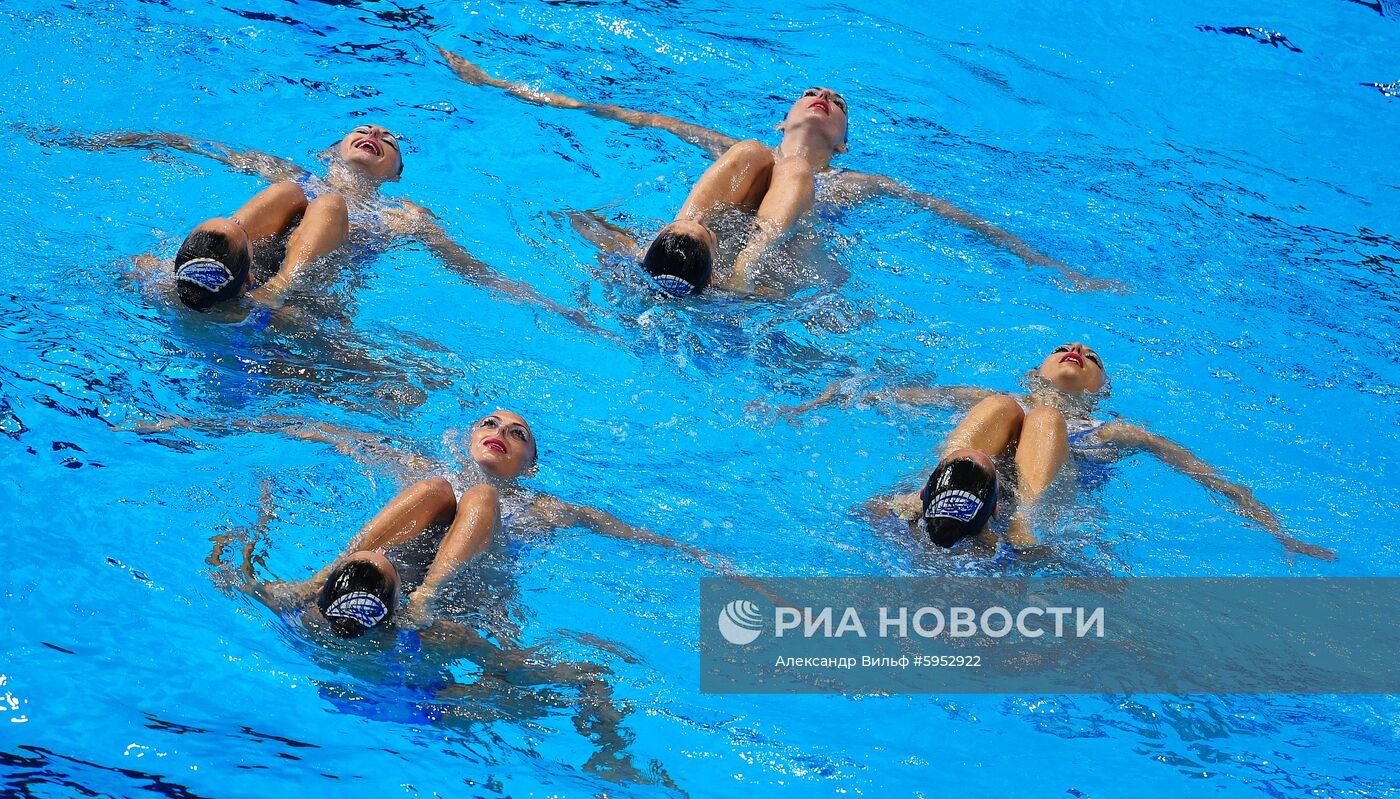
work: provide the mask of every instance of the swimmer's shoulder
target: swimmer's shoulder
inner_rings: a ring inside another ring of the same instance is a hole
[[[1146,444],[1153,438],[1153,434],[1138,426],[1119,420],[1113,420],[1107,422],[1099,423],[1081,432],[1080,436],[1087,441],[1100,444],[1128,448],[1140,447]]]
[[[887,176],[862,172],[838,167],[833,167],[817,175],[819,197],[825,202],[845,206],[855,205],[880,195],[896,193],[902,188],[901,184]]]
[[[436,217],[430,209],[409,199],[404,198],[397,200],[397,204],[407,213],[410,213],[435,219]]]
[[[565,512],[573,506],[547,493],[533,491],[518,497],[518,512],[536,517],[549,518]]]
[[[395,198],[383,198],[383,204],[378,214],[380,222],[396,235],[415,235],[439,226],[438,218],[430,209],[411,200]]]
[[[510,524],[513,529],[524,532],[544,532],[570,526],[576,522],[581,510],[578,506],[544,492],[530,490],[525,492],[511,503],[514,507],[511,513]]]

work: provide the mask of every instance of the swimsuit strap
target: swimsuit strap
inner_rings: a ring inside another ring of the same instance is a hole
[[[1068,434],[1068,440],[1071,446],[1083,446],[1086,439],[1098,432],[1103,427],[1108,423],[1095,421],[1087,427],[1072,432]]]

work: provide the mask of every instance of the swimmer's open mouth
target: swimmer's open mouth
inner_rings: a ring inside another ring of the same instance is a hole
[[[1073,360],[1080,368],[1084,368],[1085,364],[1084,358],[1080,354],[1071,351],[1066,353],[1060,360],[1060,363]]]
[[[820,109],[823,113],[829,115],[830,113],[830,107],[826,100],[818,99],[813,102],[809,107],[809,109]]]
[[[382,148],[373,139],[362,139],[362,140],[355,145],[355,148],[367,151],[372,153],[376,156],[382,156]]]
[[[483,446],[499,454],[507,454],[507,448],[505,444],[502,440],[495,438],[487,438],[482,443]]]

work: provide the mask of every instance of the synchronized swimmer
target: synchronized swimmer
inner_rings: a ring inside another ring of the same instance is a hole
[[[405,167],[399,137],[381,125],[359,125],[323,154],[329,165],[322,178],[287,160],[254,150],[238,151],[221,144],[172,133],[128,133],[88,137],[79,143],[86,149],[162,147],[212,158],[236,170],[259,176],[273,184],[253,197],[231,216],[210,218],[193,229],[173,258],[174,291],[182,304],[202,312],[246,294],[249,302],[272,309],[281,306],[292,291],[312,289],[304,283],[308,266],[353,244],[357,256],[371,256],[386,250],[397,238],[409,237],[420,241],[456,273],[512,299],[534,304],[595,330],[578,311],[564,308],[522,282],[504,277],[453,240],[430,210],[411,201],[382,195],[383,184],[400,180]],[[140,272],[159,274],[165,262],[148,255],[137,257],[136,266]]]
[[[216,534],[208,560],[217,585],[249,596],[330,649],[346,650],[334,641],[352,639],[356,658],[339,659],[338,666],[375,684],[392,683],[415,702],[413,721],[447,726],[468,725],[497,718],[492,711],[501,700],[509,703],[508,719],[545,715],[556,707],[572,711],[577,729],[597,748],[584,767],[610,779],[641,783],[671,784],[658,763],[643,771],[632,764],[627,748],[632,736],[620,726],[627,710],[613,701],[608,668],[589,662],[563,661],[547,655],[542,646],[523,647],[501,629],[488,636],[464,623],[427,613],[427,600],[449,579],[493,512],[486,485],[467,491],[453,509],[451,488],[430,484],[405,492],[374,517],[353,540],[346,553],[306,580],[285,581],[259,578],[256,546],[276,518],[271,485],[265,482],[258,521],[251,532]],[[400,567],[418,568],[409,544],[432,537],[444,524],[448,528],[436,545],[426,576],[411,589]],[[449,665],[465,658],[480,669],[469,684],[456,680]],[[241,558],[237,566],[227,562],[226,549],[240,544]],[[589,636],[580,640],[612,652],[611,643]],[[339,701],[334,691],[327,697],[349,710],[362,703]],[[558,688],[567,689],[571,695],[555,698]],[[409,600],[404,609],[402,595],[407,589]],[[405,507],[418,501],[422,509]],[[487,449],[496,449],[487,437]]]
[[[878,498],[869,506],[878,515],[895,515],[909,523],[911,533],[921,533],[933,543],[948,548],[971,536],[990,546],[997,540],[988,527],[1002,497],[996,458],[1008,458],[1014,465],[1014,479],[1006,481],[1017,504],[1007,529],[1007,543],[1022,551],[1041,544],[1031,527],[1032,512],[1041,497],[1073,457],[1083,474],[1143,450],[1231,502],[1236,512],[1271,533],[1287,551],[1326,560],[1335,560],[1335,552],[1286,535],[1276,515],[1246,488],[1221,476],[1215,468],[1172,440],[1123,421],[1100,422],[1091,416],[1108,380],[1102,357],[1093,349],[1077,341],[1055,347],[1030,374],[1031,392],[1018,396],[967,386],[909,387],[863,397],[866,402],[893,400],[905,405],[971,408],[943,442],[940,460],[921,491]],[[840,382],[810,402],[783,410],[789,414],[801,413],[849,396]]]
[[[418,475],[355,536],[341,560],[368,560],[378,564],[385,551],[412,542],[429,531],[441,537],[432,563],[421,585],[412,593],[398,617],[411,627],[429,620],[438,588],[463,566],[483,553],[508,519],[513,532],[544,532],[581,527],[598,534],[675,550],[712,569],[731,571],[723,559],[701,549],[623,522],[608,512],[571,502],[522,486],[519,480],[537,470],[538,450],[533,431],[522,416],[502,408],[475,421],[466,440],[466,452],[454,452],[460,463],[449,465],[407,448],[387,444],[385,437],[330,424],[280,417],[226,424],[216,420],[169,419],[135,428],[140,433],[159,433],[178,428],[227,429],[277,433],[302,440],[325,443],[371,467],[403,476]],[[327,578],[330,565],[303,587],[307,596]],[[396,606],[387,610],[379,620],[394,619]],[[458,497],[452,481],[468,486]]]
[[[893,178],[831,167],[834,156],[848,151],[848,109],[844,96],[826,87],[808,88],[794,101],[777,127],[783,138],[775,149],[753,138],[745,140],[666,115],[638,111],[611,104],[583,102],[561,94],[537,90],[492,76],[460,55],[439,47],[441,55],[464,82],[500,88],[525,101],[557,108],[582,110],[636,127],[660,129],[704,150],[715,161],[695,184],[672,222],[661,229],[642,257],[642,265],[664,289],[677,294],[696,293],[711,285],[738,291],[753,290],[753,266],[762,255],[791,232],[795,224],[819,203],[850,207],[883,196],[912,203],[979,234],[1032,266],[1051,267],[1073,288],[1107,288],[1114,284],[1090,277],[1038,251],[1017,236],[938,197],[914,191]],[[715,268],[721,246],[712,222],[721,213],[735,207],[755,214],[755,229],[738,254],[726,278]]]

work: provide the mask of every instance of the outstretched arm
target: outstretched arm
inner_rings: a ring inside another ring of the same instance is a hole
[[[257,567],[265,567],[263,556],[256,551],[257,542],[266,539],[268,528],[276,515],[271,481],[264,479],[260,486],[259,517],[251,528],[224,531],[211,538],[212,549],[205,563],[214,568],[215,583],[221,588],[236,590],[257,600],[275,612],[285,611],[289,605],[305,601],[319,588],[320,582],[315,579],[301,582],[287,582],[276,579],[264,580],[257,576]],[[226,548],[235,543],[239,546],[241,557],[237,568],[224,561]]]
[[[206,140],[197,140],[182,134],[155,132],[151,133],[113,133],[84,137],[75,137],[74,141],[83,149],[96,150],[119,147],[151,150],[165,148],[207,157],[221,162],[238,171],[261,176],[270,182],[296,180],[307,174],[306,170],[289,161],[255,150],[238,151],[217,142]]]
[[[936,406],[954,408],[969,408],[996,392],[968,386],[914,386],[869,393],[858,398],[861,403],[892,402],[916,406]],[[779,415],[793,416],[837,402],[847,405],[857,400],[858,393],[852,380],[832,382],[818,397],[797,406],[786,406],[779,409]]]
[[[728,573],[732,571],[721,557],[696,547],[678,542],[672,539],[623,522],[607,512],[584,506],[572,504],[548,495],[541,495],[531,507],[532,514],[546,526],[552,528],[584,527],[596,533],[620,539],[672,549],[685,553],[707,567]]]
[[[641,256],[641,248],[635,234],[631,231],[613,223],[593,209],[585,211],[569,211],[567,215],[571,226],[578,234],[591,243],[601,252],[611,254],[620,253]]]
[[[1147,451],[1183,474],[1230,501],[1238,514],[1258,524],[1274,536],[1287,551],[1329,561],[1336,560],[1336,554],[1331,550],[1299,540],[1285,534],[1277,517],[1271,509],[1255,498],[1250,490],[1221,476],[1215,468],[1185,448],[1164,437],[1125,422],[1111,422],[1099,429],[1097,434],[1100,439],[1127,449]]]
[[[480,67],[457,54],[440,47],[439,51],[450,66],[463,81],[473,85],[486,85],[501,89],[527,102],[563,109],[584,110],[597,116],[622,122],[640,128],[655,128],[671,133],[681,139],[704,150],[713,158],[717,158],[739,140],[699,125],[664,115],[637,111],[614,105],[583,102],[561,94],[536,90],[489,75]]]
[[[1092,277],[1038,251],[1014,234],[953,204],[948,200],[914,190],[887,176],[861,173],[844,173],[842,177],[852,189],[850,198],[857,203],[883,196],[902,200],[930,211],[953,223],[979,234],[992,243],[1020,258],[1028,266],[1050,267],[1074,290],[1101,290],[1122,291],[1125,287],[1116,281]]]
[[[378,468],[386,466],[405,474],[421,473],[435,469],[439,466],[437,462],[419,453],[395,446],[390,437],[360,431],[326,422],[317,422],[291,416],[270,415],[252,420],[190,419],[172,416],[153,423],[138,423],[125,428],[140,434],[162,433],[177,429],[187,429],[214,432],[226,432],[234,430],[262,433],[277,433],[302,440],[332,445],[340,452],[367,466]]]
[[[593,323],[579,310],[565,307],[543,295],[527,283],[507,278],[479,259],[450,237],[432,212],[425,207],[406,202],[406,206],[417,215],[410,229],[411,234],[420,241],[451,270],[471,281],[516,301],[533,305],[564,317],[585,330],[607,336],[607,332]]]

